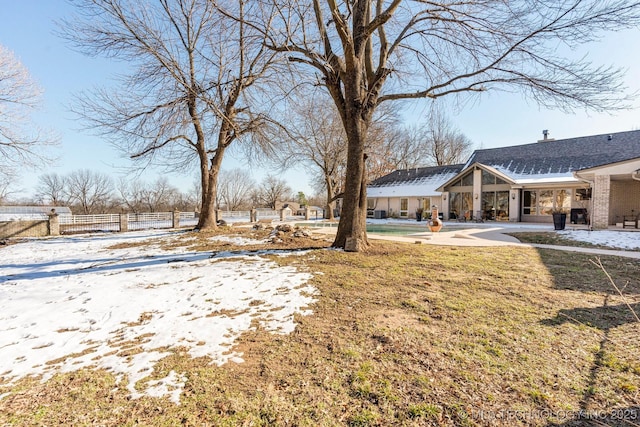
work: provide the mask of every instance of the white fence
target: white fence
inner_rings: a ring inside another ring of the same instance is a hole
[[[179,218],[174,219],[174,212],[154,212],[150,213],[105,214],[89,215],[82,215],[60,214],[56,216],[60,234],[87,232],[118,232],[124,230],[136,230],[180,227],[195,227],[198,222],[198,214],[194,212],[179,212]],[[218,219],[223,219],[228,223],[247,222],[251,221],[251,211],[217,211]],[[278,220],[282,219],[280,211],[257,209],[255,220]],[[48,214],[33,214],[32,220],[46,220],[50,218]],[[298,215],[288,215],[286,219],[305,218]]]

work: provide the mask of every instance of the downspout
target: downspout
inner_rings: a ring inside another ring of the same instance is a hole
[[[631,173],[631,177],[633,180],[640,181],[640,169],[637,170]]]

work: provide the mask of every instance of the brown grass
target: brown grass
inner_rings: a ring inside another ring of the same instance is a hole
[[[588,255],[527,248],[468,248],[421,246],[375,241],[367,254],[318,249],[300,257],[272,259],[316,273],[311,282],[321,291],[312,316],[299,316],[294,334],[277,336],[259,329],[241,336],[235,350],[243,352],[245,363],[215,366],[206,358],[192,359],[180,348],[158,363],[151,378],[163,376],[172,370],[183,373],[188,379],[178,407],[165,399],[145,397],[131,401],[123,384],[107,372],[87,370],[56,376],[44,384],[28,378],[10,387],[0,385],[0,393],[12,392],[0,402],[0,424],[31,425],[195,425],[230,426],[245,425],[348,426],[429,425],[570,425],[564,411],[589,411],[592,415],[619,409],[633,415],[640,405],[640,327],[604,274],[589,263]],[[602,256],[603,263],[633,308],[640,313],[640,265],[634,260]],[[247,250],[207,241],[206,236],[186,234],[182,244],[198,250]],[[290,248],[329,244],[325,241],[306,239],[284,243]]]

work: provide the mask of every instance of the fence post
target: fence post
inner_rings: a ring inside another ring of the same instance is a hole
[[[172,227],[175,228],[179,228],[180,226],[180,213],[178,210],[174,210],[173,212],[172,221]]]
[[[119,214],[119,224],[120,232],[127,232],[128,230],[128,214],[126,213],[123,213]]]
[[[287,217],[291,215],[291,209],[287,207],[284,208],[280,210],[280,219],[281,221],[285,221]]]
[[[257,222],[257,210],[254,208],[253,207],[250,211],[250,222]]]
[[[49,236],[59,236],[60,234],[60,228],[59,217],[57,213],[56,214],[55,209],[51,209],[50,213],[48,215],[48,232]]]

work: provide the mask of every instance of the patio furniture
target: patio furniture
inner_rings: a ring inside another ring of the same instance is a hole
[[[633,215],[627,215],[623,216],[623,228],[638,228],[638,217]]]
[[[570,222],[573,224],[587,224],[588,222],[587,217],[587,209],[585,208],[572,208],[570,212]]]

